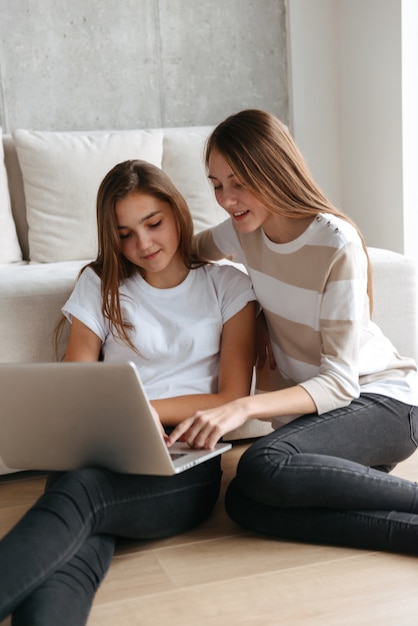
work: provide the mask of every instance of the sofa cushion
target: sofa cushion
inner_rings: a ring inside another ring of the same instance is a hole
[[[162,130],[101,131],[83,132],[61,132],[33,131],[18,129],[13,134],[23,179],[27,210],[29,249],[30,260],[37,262],[56,262],[95,258],[97,251],[96,216],[96,194],[101,181],[105,175],[115,164],[128,159],[143,159],[161,167],[163,138]]]
[[[2,129],[0,126],[0,264],[22,261],[22,255],[17,236],[16,229],[12,214],[9,191],[7,174],[4,161],[4,155],[2,137]]]
[[[211,186],[207,178],[204,163],[204,149],[206,140],[213,127],[203,127],[183,128],[164,128],[164,144],[162,168],[186,199],[193,218],[196,233],[215,225],[227,218],[227,214],[217,203]]]

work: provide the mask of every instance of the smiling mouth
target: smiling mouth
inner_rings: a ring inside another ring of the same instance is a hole
[[[160,251],[161,250],[158,250],[154,252],[147,255],[142,256],[142,259],[145,260],[151,260],[155,258]]]
[[[247,211],[244,211],[234,212],[232,215],[234,219],[238,220],[242,218],[248,214],[249,213],[248,209]]]

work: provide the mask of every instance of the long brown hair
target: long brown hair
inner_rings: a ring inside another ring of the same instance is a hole
[[[128,335],[133,326],[123,319],[120,302],[119,289],[124,280],[138,272],[141,273],[141,268],[127,260],[121,252],[121,243],[117,225],[115,209],[117,201],[132,193],[140,193],[150,195],[170,205],[176,219],[179,235],[179,250],[185,266],[191,270],[208,262],[197,253],[193,243],[193,221],[186,201],[167,175],[158,167],[148,162],[140,160],[128,160],[113,167],[104,178],[99,187],[96,206],[98,245],[97,258],[83,268],[80,274],[88,267],[92,268],[101,279],[102,301],[102,313],[109,321],[113,335],[121,339],[135,351],[136,350]]]
[[[372,287],[371,266],[364,239],[359,229],[351,219],[332,205],[316,183],[300,151],[286,127],[279,119],[264,111],[251,109],[242,111],[228,117],[213,130],[206,143],[205,156],[206,167],[208,168],[210,153],[215,149],[224,157],[238,179],[272,212],[284,217],[295,219],[303,219],[323,212],[332,214],[352,224],[359,234],[368,262],[368,283],[367,290],[372,311]]]

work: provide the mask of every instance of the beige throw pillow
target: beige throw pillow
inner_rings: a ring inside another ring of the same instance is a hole
[[[204,164],[204,149],[206,140],[213,127],[180,127],[164,129],[164,147],[162,168],[167,174],[185,198],[187,202],[193,218],[196,233],[215,225],[227,218],[227,214],[218,204],[215,199],[212,187],[208,180]]]
[[[34,131],[18,129],[13,134],[24,183],[29,231],[29,248],[30,260],[36,262],[51,262],[94,259],[97,252],[96,216],[96,198],[99,185],[106,173],[117,163],[130,159],[143,159],[161,167],[162,157],[163,134],[161,130],[100,131],[84,132],[60,132]]]
[[[7,174],[4,161],[4,154],[2,138],[2,129],[0,126],[0,264],[5,264],[14,262],[18,262],[22,260],[22,255],[12,214],[11,207],[8,183]]]

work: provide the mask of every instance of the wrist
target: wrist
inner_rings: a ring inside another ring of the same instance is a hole
[[[248,420],[251,419],[269,419],[277,414],[277,406],[272,412],[271,401],[270,403],[272,392],[266,392],[262,391],[254,394],[244,399],[247,400],[244,410]]]
[[[237,405],[238,403],[239,412],[243,421],[248,421],[256,417],[253,413],[253,400],[254,396],[245,396],[236,400]]]

